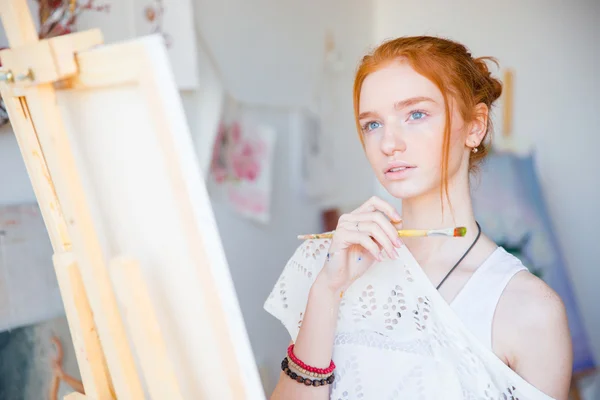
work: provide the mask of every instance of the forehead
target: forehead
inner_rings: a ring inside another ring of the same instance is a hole
[[[396,61],[368,75],[362,83],[359,107],[359,112],[374,111],[386,109],[392,109],[396,102],[415,97],[429,97],[435,100],[439,104],[443,104],[443,98],[441,92],[430,80],[416,72],[408,63]]]

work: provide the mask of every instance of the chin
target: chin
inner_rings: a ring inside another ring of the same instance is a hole
[[[389,194],[398,199],[405,200],[421,196],[430,192],[434,188],[416,184],[415,180],[395,181],[380,180],[380,182]]]

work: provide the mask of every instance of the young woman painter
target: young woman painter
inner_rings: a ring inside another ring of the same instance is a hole
[[[571,376],[572,352],[566,313],[561,299],[542,281],[527,271],[521,262],[485,236],[474,217],[470,195],[470,175],[489,150],[490,110],[502,92],[501,82],[491,76],[485,58],[474,58],[462,44],[435,37],[404,37],[385,42],[361,60],[354,83],[354,108],[359,137],[376,177],[391,195],[402,200],[402,216],[389,203],[374,197],[340,219],[332,238],[306,240],[290,259],[265,304],[265,309],[283,322],[293,339],[282,360],[282,374],[271,399],[455,400],[462,399],[567,399]],[[466,226],[466,235],[431,237],[399,237],[397,229],[440,229]]]

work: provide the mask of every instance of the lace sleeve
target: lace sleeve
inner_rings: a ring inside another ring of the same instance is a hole
[[[326,238],[317,240],[308,240],[302,243],[296,250],[285,266],[280,276],[264,304],[264,309],[282,322],[289,333],[292,341],[296,340],[303,318],[307,303],[310,289],[313,283],[323,266],[330,243]]]

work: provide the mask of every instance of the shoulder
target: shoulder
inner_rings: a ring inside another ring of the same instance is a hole
[[[529,272],[525,271],[516,274],[508,284],[498,304],[497,318],[510,317],[511,324],[522,333],[534,335],[550,329],[567,328],[568,324],[565,306],[558,294],[542,280]]]
[[[539,389],[557,398],[563,398],[570,385],[570,376],[572,368],[572,351],[570,334],[566,310],[563,302],[556,292],[542,280],[529,272],[525,271],[516,274],[507,286],[499,301],[494,319],[493,335],[494,351],[501,353],[511,368]]]
[[[519,330],[519,335],[525,334],[534,335],[550,328],[557,328],[568,329],[568,323],[565,306],[559,295],[547,284],[541,279],[526,270],[524,270],[515,274],[513,278],[509,281],[499,301],[494,321],[513,330]],[[511,254],[506,253],[503,262],[511,263],[515,267],[522,267],[523,265],[520,260]]]

